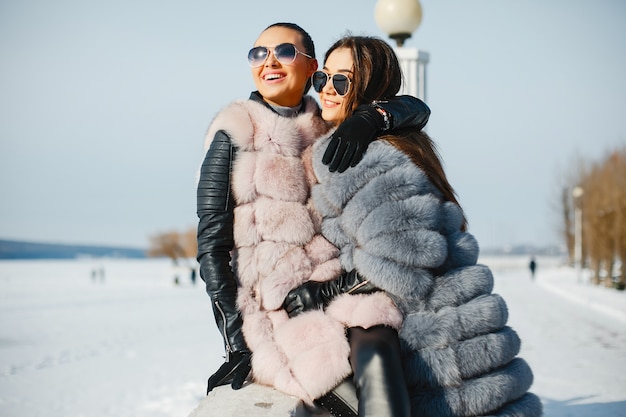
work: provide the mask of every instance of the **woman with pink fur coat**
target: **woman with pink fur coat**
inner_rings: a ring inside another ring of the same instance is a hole
[[[328,133],[329,125],[321,119],[318,104],[306,94],[310,85],[310,76],[317,68],[312,40],[299,26],[288,23],[273,24],[262,32],[248,56],[257,90],[246,100],[236,101],[224,108],[211,123],[205,141],[205,154],[198,185],[198,258],[201,274],[212,302],[215,319],[224,339],[227,361],[208,380],[208,392],[216,386],[231,383],[235,390],[242,386],[252,368],[253,380],[299,397],[308,404],[334,387],[352,372],[349,360],[351,348],[345,333],[346,327],[369,326],[382,317],[390,327],[399,328],[402,318],[392,300],[380,291],[369,295],[366,288],[353,288],[371,301],[352,317],[318,310],[290,319],[281,304],[289,291],[307,281],[332,281],[342,272],[337,248],[320,235],[321,219],[310,203],[310,188],[314,178],[310,165],[304,165],[302,151]],[[386,113],[368,105],[338,128],[330,139],[333,144],[323,158],[331,170],[340,172],[357,163],[370,142],[385,130],[404,125],[420,128],[427,122],[429,110],[421,101],[410,97],[399,97],[385,104]],[[352,310],[352,303],[345,303],[339,311]]]

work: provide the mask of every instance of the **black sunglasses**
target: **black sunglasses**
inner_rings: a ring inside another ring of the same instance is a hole
[[[332,84],[334,88],[338,95],[343,97],[348,93],[351,82],[349,78],[344,74],[339,73],[333,74],[328,74],[323,71],[316,71],[312,76],[312,86],[316,92],[320,93],[327,83],[329,79],[332,80]]]
[[[312,58],[312,56],[298,50],[294,44],[288,43],[283,43],[271,48],[263,46],[258,46],[251,49],[248,54],[248,61],[251,67],[254,68],[258,67],[264,64],[269,55],[269,51],[273,48],[273,53],[275,57],[281,64],[286,65],[292,64],[295,60],[298,53],[308,58]]]

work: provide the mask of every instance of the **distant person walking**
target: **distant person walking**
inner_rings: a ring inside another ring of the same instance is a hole
[[[531,279],[533,279],[533,281],[535,277],[535,273],[537,265],[537,264],[534,257],[531,257],[531,259],[529,263],[529,267],[531,274]]]
[[[196,283],[196,269],[192,267],[191,270],[191,275],[190,277],[192,285],[195,285]]]

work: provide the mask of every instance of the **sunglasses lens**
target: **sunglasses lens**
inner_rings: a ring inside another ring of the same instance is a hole
[[[248,59],[250,66],[254,68],[263,65],[268,55],[268,48],[260,46],[251,49],[248,54]]]
[[[331,79],[333,87],[338,95],[342,96],[346,95],[349,89],[350,85],[350,80],[346,75],[342,74],[334,74]],[[324,71],[318,71],[313,74],[312,79],[312,85],[315,91],[319,93],[323,90],[328,81],[329,77]]]
[[[349,80],[347,76],[342,74],[335,74],[332,78],[333,85],[338,95],[343,96],[348,92],[349,84]]]
[[[295,59],[297,54],[296,49],[294,45],[289,43],[278,44],[274,49],[274,54],[277,60],[283,64],[291,64]]]
[[[321,71],[318,71],[313,74],[312,79],[312,83],[313,87],[316,92],[320,93],[326,84],[328,79],[327,74]]]

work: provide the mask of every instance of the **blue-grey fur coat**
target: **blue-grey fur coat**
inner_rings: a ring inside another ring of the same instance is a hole
[[[313,203],[323,216],[322,234],[341,250],[341,262],[345,270],[354,270],[388,293],[403,313],[404,319],[399,334],[402,346],[405,375],[411,398],[412,416],[444,417],[461,416],[492,416],[533,417],[542,415],[542,406],[538,396],[528,392],[533,380],[532,371],[526,362],[518,356],[521,341],[515,331],[506,325],[508,314],[505,302],[499,295],[492,293],[493,277],[488,267],[477,263],[479,248],[472,234],[461,231],[462,212],[456,204],[442,201],[441,195],[422,170],[412,163],[406,155],[383,139],[372,143],[359,164],[343,173],[332,173],[320,162],[329,140],[321,140],[314,144],[312,162],[319,183],[312,187]]]

